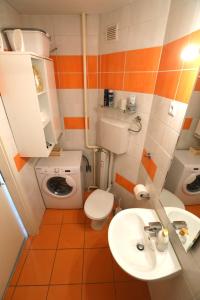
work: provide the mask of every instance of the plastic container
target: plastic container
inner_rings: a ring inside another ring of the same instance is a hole
[[[165,228],[161,230],[158,233],[158,234],[156,242],[156,246],[158,251],[162,252],[166,251],[166,250],[168,247],[169,241],[169,237],[168,230]]]
[[[43,57],[49,57],[50,45],[50,39],[49,35],[42,31],[38,30],[36,30],[20,29],[21,31],[22,38],[20,40],[19,35],[20,34],[16,34],[16,30],[19,33],[19,29],[11,29],[6,29],[5,32],[6,33],[12,50],[15,51],[20,51],[31,52]]]

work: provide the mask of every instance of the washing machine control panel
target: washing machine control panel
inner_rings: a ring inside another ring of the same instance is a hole
[[[60,173],[60,169],[58,168],[54,168],[54,173],[56,174]]]

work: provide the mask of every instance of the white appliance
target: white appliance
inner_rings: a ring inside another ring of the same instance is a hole
[[[63,151],[60,156],[54,156],[46,158],[41,158],[37,164],[35,168],[38,181],[39,185],[44,201],[46,208],[60,208],[64,209],[75,208],[81,208],[83,205],[83,192],[82,169],[82,151]]]
[[[168,173],[166,182],[165,187],[176,195],[179,199],[183,201],[184,204],[189,205],[196,204],[200,204],[200,156],[195,155],[188,150],[176,150],[173,162],[171,167]]]

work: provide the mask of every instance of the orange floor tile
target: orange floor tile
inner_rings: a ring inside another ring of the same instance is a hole
[[[200,218],[200,205],[186,205],[185,208],[186,206],[186,210],[187,210],[195,215]]]
[[[146,300],[150,299],[146,283],[135,279],[123,271],[114,260],[109,250],[107,234],[108,228],[108,224],[106,224],[102,231],[94,231],[90,226],[89,221],[85,216],[83,210],[59,210],[47,209],[44,215],[41,227],[38,235],[29,238],[18,260],[15,271],[10,281],[10,285],[5,294],[4,300],[90,300],[131,300],[135,299]]]

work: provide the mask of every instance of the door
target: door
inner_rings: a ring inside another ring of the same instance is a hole
[[[17,212],[7,188],[3,178],[0,172],[0,299],[2,297],[10,277],[21,248],[24,240],[28,236],[25,229]]]

